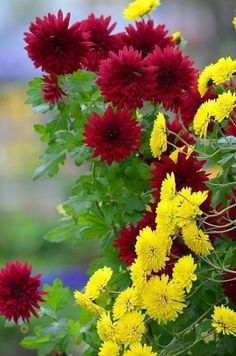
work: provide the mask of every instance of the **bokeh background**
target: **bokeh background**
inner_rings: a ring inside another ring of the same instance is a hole
[[[25,260],[33,264],[36,272],[40,271],[43,275],[43,281],[48,282],[58,276],[62,277],[64,284],[72,288],[81,287],[86,279],[85,271],[95,252],[92,246],[85,242],[83,246],[77,248],[69,241],[61,245],[51,244],[43,240],[43,235],[55,225],[59,215],[56,207],[67,199],[74,181],[81,172],[69,161],[57,176],[52,179],[45,177],[33,183],[32,179],[33,172],[39,164],[38,156],[43,149],[43,145],[33,130],[33,124],[42,120],[39,114],[31,113],[30,108],[24,104],[27,81],[41,73],[33,67],[24,50],[23,33],[36,16],[41,16],[50,12],[57,12],[60,7],[65,12],[72,12],[72,20],[82,19],[92,12],[96,14],[112,15],[113,19],[118,22],[117,31],[122,30],[128,22],[122,18],[122,10],[128,4],[130,0],[49,0],[0,0],[0,232],[0,268],[8,260]],[[171,34],[175,31],[180,31],[189,43],[186,51],[200,68],[222,56],[236,56],[236,33],[232,25],[232,20],[236,6],[235,0],[163,0],[163,4],[153,15],[157,23],[165,23]],[[22,337],[20,331],[3,328],[3,320],[0,319],[0,356],[31,355],[36,354],[22,349],[18,346],[18,342]]]

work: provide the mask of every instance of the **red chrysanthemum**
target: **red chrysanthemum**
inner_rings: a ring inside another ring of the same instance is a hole
[[[190,61],[188,56],[184,56],[181,51],[177,48],[169,47],[164,48],[163,50],[158,47],[152,52],[147,58],[149,65],[156,67],[155,76],[155,84],[154,101],[162,103],[166,109],[173,109],[177,110],[177,108],[181,103],[181,99],[185,92],[190,91],[196,82],[196,78],[197,70],[193,68],[193,62]]]
[[[182,147],[186,144],[183,142],[187,142],[189,145],[193,145],[195,142],[195,138],[187,131],[186,130],[176,117],[173,121],[168,121],[167,126],[168,130],[172,131],[168,134],[168,141],[178,147]],[[168,144],[167,149],[165,152],[165,155],[169,155],[173,150],[173,146],[170,144]],[[176,137],[177,134],[180,138]]]
[[[40,279],[41,275],[31,276],[32,267],[26,263],[22,263],[18,261],[14,263],[10,262],[6,263],[5,267],[0,270],[0,314],[10,321],[12,318],[16,324],[20,318],[28,322],[31,315],[32,314],[37,317],[38,317],[36,310],[40,308],[39,303],[43,301],[42,296],[47,293],[39,290],[40,284]]]
[[[126,32],[122,38],[124,43],[127,47],[132,46],[136,50],[140,51],[142,53],[142,57],[145,58],[149,54],[153,52],[156,46],[160,47],[162,49],[168,46],[175,46],[175,42],[168,36],[168,30],[162,25],[155,26],[153,20],[148,20],[146,23],[143,19],[142,21],[136,21],[136,26],[132,25],[128,25],[126,28]]]
[[[229,135],[236,137],[236,118],[234,117],[233,117],[229,119],[227,123],[227,125],[226,134]],[[236,110],[234,110],[235,114],[236,116]]]
[[[194,88],[194,89],[186,93],[184,97],[180,106],[180,111],[179,113],[183,122],[184,126],[188,129],[191,123],[192,125],[193,119],[197,111],[201,104],[210,99],[212,99],[216,98],[216,96],[211,89],[202,97],[200,95],[197,89],[197,87]]]
[[[205,162],[206,161],[199,161],[193,152],[188,158],[185,153],[179,151],[177,160],[176,164],[169,156],[162,155],[161,161],[153,163],[155,167],[151,170],[152,178],[151,177],[152,188],[155,189],[154,195],[159,201],[160,197],[160,193],[161,187],[163,181],[166,177],[167,173],[173,172],[175,176],[176,184],[177,191],[178,191],[185,187],[191,187],[193,192],[196,192],[202,190],[207,190],[205,183],[208,179],[208,175],[202,168]]]
[[[84,143],[93,148],[94,150],[93,157],[101,156],[101,161],[106,161],[109,165],[114,161],[119,162],[128,158],[130,154],[140,146],[142,125],[141,127],[136,120],[132,119],[132,115],[127,109],[115,111],[109,106],[106,111],[103,118],[96,113],[88,120],[88,124],[86,125],[84,134],[85,138]]]
[[[227,296],[230,300],[232,303],[236,305],[236,274],[232,272],[227,272],[223,274],[223,279],[224,279],[222,284],[225,296]],[[236,272],[236,268],[231,268],[232,271]]]
[[[155,219],[156,215],[156,204],[150,202],[150,209],[145,212],[142,218],[135,227],[132,223],[127,227],[122,228],[118,237],[115,241],[114,245],[118,250],[120,259],[127,265],[130,266],[134,261],[137,256],[135,249],[136,241],[140,230],[149,225],[154,231],[156,227]]]
[[[55,104],[61,101],[62,101],[64,95],[66,95],[62,88],[60,86],[58,82],[57,76],[54,74],[52,74],[48,76],[43,76],[42,81],[42,88],[43,98],[46,103],[51,104]]]
[[[71,73],[82,67],[86,60],[90,45],[88,41],[88,34],[82,30],[79,22],[77,22],[70,27],[69,28],[70,14],[69,12],[63,20],[63,14],[60,9],[57,16],[49,14],[41,19],[37,17],[35,23],[31,23],[29,30],[31,32],[25,33],[24,41],[28,44],[25,48],[27,51],[36,68],[41,67],[43,71],[56,74],[64,74]]]
[[[105,97],[105,102],[111,102],[116,106],[122,108],[126,106],[129,108],[142,108],[144,100],[151,100],[154,83],[153,69],[151,66],[147,67],[145,62],[142,58],[141,53],[140,53],[132,48],[125,47],[116,54],[111,51],[108,59],[101,61],[97,82],[101,89],[102,93]]]
[[[111,17],[107,17],[101,16],[98,19],[94,14],[90,14],[87,19],[81,22],[81,29],[89,34],[89,40],[91,43],[91,45],[86,65],[86,69],[97,72],[99,67],[100,61],[107,58],[110,51],[118,51],[122,45],[121,36],[118,34],[113,35],[111,34],[115,27],[117,23],[110,24],[111,20]]]

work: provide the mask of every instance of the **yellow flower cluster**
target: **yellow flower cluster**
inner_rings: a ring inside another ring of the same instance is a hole
[[[127,8],[123,11],[124,18],[128,20],[135,20],[140,18],[155,10],[155,9],[161,5],[160,0],[135,0],[129,4]]]
[[[167,147],[167,138],[166,121],[164,116],[163,113],[159,113],[154,123],[153,129],[151,134],[150,143],[151,152],[152,152],[154,158],[156,158],[160,159],[161,154],[166,151]]]
[[[232,335],[236,336],[236,312],[235,312],[227,307],[225,307],[222,305],[220,306],[215,306],[213,316],[212,314],[212,318],[213,320],[212,325],[215,329],[217,333],[223,333],[224,335],[228,335],[232,334]]]
[[[206,138],[208,126],[210,122],[210,120],[214,118],[217,122],[221,123],[223,119],[228,118],[236,106],[236,94],[228,90],[228,91],[222,93],[218,95],[217,99],[207,101],[202,104],[197,111],[193,121],[193,127],[196,135]]]
[[[111,268],[105,267],[99,269],[92,275],[85,288],[85,292],[83,293],[80,292],[76,290],[74,293],[74,296],[77,303],[78,304],[84,308],[89,310],[92,313],[96,314],[100,314],[105,311],[104,310],[104,309],[97,305],[95,302],[103,292],[105,292],[106,287],[108,283],[111,278],[113,272],[112,272]]]
[[[211,64],[204,68],[204,69],[201,73],[198,80],[198,90],[201,96],[204,96],[208,89],[213,85],[217,85],[222,84],[229,81],[236,72],[236,60],[234,60],[230,57],[223,58],[222,56],[215,64]]]

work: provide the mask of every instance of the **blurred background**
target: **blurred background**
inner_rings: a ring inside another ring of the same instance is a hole
[[[33,67],[24,50],[23,33],[34,19],[50,12],[57,12],[60,7],[64,12],[71,11],[73,20],[83,19],[92,12],[96,14],[112,15],[113,19],[118,22],[117,31],[122,30],[128,22],[122,18],[122,11],[130,1],[126,0],[49,0],[0,0],[0,225],[1,229],[0,246],[0,268],[8,260],[25,260],[33,264],[36,272],[40,271],[43,275],[43,281],[49,281],[57,276],[61,276],[65,284],[72,288],[81,287],[86,278],[85,270],[95,254],[91,246],[84,246],[76,249],[70,241],[59,245],[48,243],[42,239],[43,235],[55,225],[59,216],[56,207],[69,196],[72,185],[81,172],[69,162],[53,180],[46,177],[35,182],[32,181],[32,175],[39,162],[38,157],[43,148],[38,136],[34,133],[33,124],[41,121],[40,115],[30,113],[30,108],[24,104],[27,81],[41,73]],[[165,23],[171,34],[175,31],[180,31],[189,44],[186,51],[200,68],[222,56],[236,56],[235,38],[236,34],[232,24],[232,20],[236,6],[235,0],[162,0],[162,6],[152,15],[157,23]],[[20,348],[17,344],[22,335],[3,328],[3,321],[0,319],[0,356],[35,355]],[[89,253],[83,253],[86,247]],[[72,274],[74,283],[70,283]]]

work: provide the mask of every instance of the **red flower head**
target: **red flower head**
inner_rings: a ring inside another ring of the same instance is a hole
[[[176,187],[177,191],[181,190],[184,187],[191,187],[193,192],[195,192],[208,189],[204,183],[208,180],[208,175],[202,168],[205,162],[205,161],[198,161],[194,153],[192,153],[188,158],[184,152],[178,152],[178,158],[176,163],[168,156],[162,156],[161,161],[157,162],[154,162],[155,169],[151,170],[152,178],[151,177],[152,186],[155,190],[154,195],[159,201],[160,195],[161,186],[163,181],[166,177],[167,173],[173,172],[175,176],[176,183]]]
[[[176,109],[180,105],[183,94],[187,91],[191,90],[196,81],[197,70],[193,68],[193,62],[191,62],[187,56],[183,56],[182,52],[177,48],[167,47],[162,50],[158,46],[147,58],[149,65],[154,66],[157,68],[155,72],[155,83],[154,102],[160,102],[168,109]]]
[[[0,314],[10,321],[12,318],[16,324],[20,318],[28,322],[31,314],[31,312],[34,316],[39,317],[35,309],[39,309],[40,307],[38,303],[44,300],[43,299],[42,296],[47,293],[39,290],[40,284],[40,279],[41,275],[31,276],[31,271],[32,267],[26,263],[21,263],[17,261],[16,263],[7,262],[4,268],[0,269]]]
[[[236,274],[232,272],[227,272],[223,274],[223,276],[224,280],[222,284],[225,296],[226,296],[229,298],[232,303],[236,305]],[[231,268],[232,271],[236,272],[236,268]]]
[[[42,81],[43,81],[42,88],[43,98],[46,103],[51,104],[55,104],[63,100],[63,95],[66,95],[62,88],[59,85],[57,77],[55,74],[51,74],[50,76],[43,76]]]
[[[85,130],[84,134],[85,138],[84,143],[93,148],[94,150],[93,157],[101,156],[101,161],[106,161],[109,165],[114,161],[119,162],[128,158],[131,153],[132,152],[139,147],[141,138],[141,132],[142,128],[136,120],[132,119],[132,115],[127,109],[119,110],[116,112],[109,106],[106,111],[103,118],[96,113],[89,119],[89,123],[85,126]]]
[[[182,147],[184,146],[184,142],[183,141],[187,142],[189,145],[193,145],[195,142],[195,138],[189,132],[184,129],[182,125],[176,117],[172,122],[168,121],[167,126],[168,130],[175,133],[169,133],[168,136],[168,141],[173,144],[174,144],[178,147]],[[172,147],[169,143],[165,152],[166,155],[169,155],[173,150],[173,145]],[[182,138],[180,140],[175,134]]]
[[[236,119],[235,117],[230,119],[229,119],[227,123],[227,127],[226,134],[229,135],[236,137]],[[235,109],[234,111],[236,111]],[[236,115],[236,112],[235,113]]]
[[[181,118],[185,127],[188,128],[193,121],[193,119],[200,105],[209,99],[213,99],[217,97],[216,96],[210,89],[202,98],[200,95],[197,89],[197,87],[194,87],[194,89],[188,92],[187,91],[185,95],[183,98],[180,108],[180,112]]]
[[[31,23],[29,30],[29,33],[25,33],[25,37],[24,39],[27,44],[25,48],[27,51],[36,68],[41,67],[43,71],[45,71],[49,73],[62,74],[72,73],[82,67],[85,62],[89,49],[90,44],[88,41],[88,34],[82,31],[79,23],[77,22],[69,28],[70,14],[69,12],[63,20],[63,14],[60,9],[57,16],[49,14],[41,19],[37,17],[35,23]]]
[[[116,23],[110,25],[111,17],[105,17],[101,16],[97,19],[93,13],[87,19],[81,22],[81,29],[89,33],[89,40],[91,43],[91,48],[88,56],[88,60],[86,66],[87,69],[93,71],[98,71],[99,65],[101,60],[107,58],[110,51],[117,51],[122,47],[122,42],[119,34],[111,35],[111,34],[115,27]]]
[[[132,46],[136,50],[140,51],[142,53],[142,57],[145,58],[149,54],[153,52],[156,46],[160,47],[162,49],[168,46],[175,46],[175,42],[172,41],[171,37],[167,36],[168,32],[164,25],[155,26],[153,20],[148,20],[146,23],[143,19],[142,21],[136,21],[136,26],[132,25],[128,25],[126,28],[126,32],[122,38],[126,46]]]
[[[99,77],[97,82],[101,89],[102,93],[105,97],[106,102],[112,102],[114,105],[122,108],[126,106],[129,108],[141,108],[143,105],[143,100],[150,100],[152,97],[152,93],[154,85],[153,67],[147,67],[145,62],[142,58],[141,53],[131,48],[124,47],[118,54],[111,52],[108,59],[101,61],[99,72]]]
[[[149,225],[154,231],[156,227],[155,219],[156,215],[156,204],[150,203],[149,205],[151,209],[146,211],[145,210],[143,217],[135,227],[132,223],[127,227],[122,228],[118,237],[115,241],[114,246],[118,249],[120,258],[128,267],[132,264],[137,256],[136,254],[135,247],[138,235],[140,230]]]

